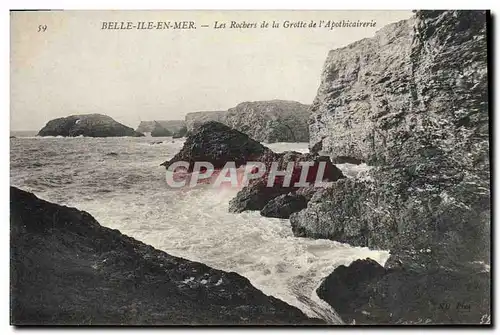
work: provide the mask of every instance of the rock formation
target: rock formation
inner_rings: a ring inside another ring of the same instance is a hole
[[[185,126],[185,121],[183,120],[155,120],[151,121],[141,121],[139,125],[136,130],[137,132],[146,133],[151,133],[155,127],[155,124],[158,123],[164,128],[171,133],[174,133],[178,131],[183,127]]]
[[[203,111],[201,112],[194,112],[186,114],[185,119],[185,124],[188,132],[191,132],[203,124],[210,121],[214,121],[224,123],[223,119],[223,115],[224,115],[226,111]]]
[[[33,137],[37,135],[38,131],[28,130],[11,130],[10,133],[11,136],[19,138],[20,137]]]
[[[225,124],[248,135],[252,138],[260,142],[270,143],[279,142],[307,142],[309,138],[308,120],[309,114],[309,105],[305,105],[294,101],[273,100],[269,101],[244,102],[226,111],[187,113],[186,118],[187,131],[191,131],[203,123],[209,121],[217,121]]]
[[[470,274],[462,269],[464,264],[489,264],[490,216],[489,134],[486,17],[485,11],[419,11],[413,18],[386,26],[373,37],[330,52],[325,64],[318,93],[311,109],[310,146],[312,151],[330,155],[336,160],[365,162],[375,166],[364,180],[343,179],[314,195],[306,209],[289,216],[296,236],[331,239],[356,245],[391,250],[393,263],[414,274],[412,278],[432,279],[431,274],[444,268],[460,273],[459,279]],[[432,290],[425,297],[432,300]],[[488,296],[486,290],[481,297]]]
[[[199,263],[172,256],[111,229],[102,226],[88,213],[42,200],[30,193],[11,187],[10,201],[11,213],[11,323],[15,325],[131,325],[234,325],[319,324],[320,320],[307,318],[301,311],[271,296],[267,296],[252,286],[247,279],[235,273],[216,270]]]
[[[239,191],[235,198],[230,201],[229,212],[241,212],[247,210],[262,210],[272,199],[290,192],[304,192],[304,194],[293,195],[292,197],[305,196],[306,202],[310,199],[314,190],[309,187],[297,187],[293,185],[301,179],[302,167],[299,162],[313,163],[308,170],[305,181],[311,185],[315,183],[319,172],[320,164],[325,164],[319,181],[335,181],[344,177],[341,171],[331,163],[329,157],[291,151],[276,153],[244,134],[221,123],[214,121],[210,121],[200,125],[191,132],[184,143],[183,148],[172,159],[161,164],[167,168],[172,164],[179,161],[190,162],[188,172],[192,172],[195,162],[211,162],[215,169],[222,169],[227,162],[235,162],[236,168],[249,162],[259,162],[265,165],[266,171],[262,177],[251,180],[249,184]],[[277,171],[285,171],[289,163],[294,162],[291,179],[289,185],[284,185],[284,176],[276,176],[274,185],[268,188],[267,184],[270,170],[273,162],[277,162]],[[291,213],[303,209],[303,205],[291,200],[287,213]],[[284,212],[280,214],[269,207],[264,213],[276,216],[284,217],[289,215]]]
[[[186,137],[188,134],[187,128],[188,127],[184,126],[178,130],[174,133],[173,133],[172,137],[175,138],[179,138]]]
[[[224,117],[223,122],[233,128],[241,131],[258,141],[267,143],[282,142],[308,142],[309,138],[308,124],[309,112],[309,105],[305,105],[294,101],[273,100],[267,101],[244,102],[239,104],[235,107],[228,110]]]
[[[482,268],[468,266],[453,269],[437,268],[429,272],[413,272],[400,268],[385,268],[371,259],[358,260],[347,266],[341,266],[335,269],[323,282],[317,290],[318,296],[329,303],[346,323],[365,324],[480,324],[487,324],[491,322],[490,290],[490,274]]]
[[[244,164],[248,161],[256,161],[266,152],[271,152],[268,148],[244,134],[225,125],[214,121],[210,121],[202,124],[192,133],[188,136],[180,152],[175,155],[172,159],[161,164],[167,168],[173,163],[179,161],[185,161],[190,163],[190,170],[191,172],[195,161],[213,163],[215,169],[221,169],[229,161],[234,161],[237,167]]]
[[[302,189],[306,189],[310,191],[311,186],[305,187],[299,187],[293,186],[300,180],[302,169],[300,162],[308,162],[314,164],[309,168],[305,181],[312,186],[316,181],[320,162],[324,162],[325,168],[320,181],[326,182],[331,181],[335,181],[344,178],[343,174],[336,166],[332,164],[329,157],[297,152],[288,151],[281,153],[275,153],[271,151],[261,156],[259,161],[266,165],[266,172],[261,178],[257,179],[251,180],[248,186],[243,187],[230,202],[229,207],[230,212],[238,213],[248,210],[262,210],[261,214],[267,216],[286,218],[292,213],[296,212],[304,208],[302,201],[292,201],[293,198],[300,198],[300,195],[292,195],[283,199],[278,200],[282,206],[286,201],[288,208],[281,211],[271,209],[278,203],[270,201],[281,195],[284,195],[290,192],[298,192]],[[278,171],[285,171],[289,162],[294,162],[290,184],[285,186],[283,176],[279,176],[275,178],[275,184],[271,187],[267,186],[272,162],[277,162]],[[322,186],[318,186],[317,189],[322,189]],[[265,206],[269,207],[264,210]]]
[[[161,125],[160,123],[155,121],[154,126],[154,127],[151,132],[151,136],[154,137],[161,137],[172,136],[172,133]]]
[[[488,132],[486,43],[485,12],[458,11],[443,13],[439,11],[421,11],[413,18],[386,26],[377,33],[375,37],[358,41],[343,48],[330,51],[325,63],[317,96],[311,108],[310,144],[311,148],[321,143],[322,152],[336,156],[352,157],[366,162],[393,165],[400,161],[401,148],[409,150],[403,153],[407,156],[423,145],[426,151],[431,146],[443,146],[443,150],[448,149],[450,144],[460,143],[465,146],[470,137],[484,136]]]
[[[307,207],[308,200],[303,195],[299,195],[295,193],[290,193],[281,195],[272,199],[261,209],[260,213],[262,216],[280,218],[288,219],[291,214],[299,211]]]
[[[321,85],[313,107],[311,133],[322,138],[322,152],[351,157],[377,164],[377,168],[371,170],[372,182],[343,180],[314,197],[306,210],[292,216],[292,223],[300,235],[330,238],[354,244],[387,249],[406,244],[415,249],[449,250],[449,245],[475,246],[466,253],[472,257],[484,256],[490,252],[480,250],[472,256],[471,252],[481,247],[476,244],[489,234],[489,150],[485,13],[478,11],[420,11],[414,18],[384,27],[373,39],[366,39],[330,53],[326,63]],[[360,92],[368,94],[364,99],[352,97]],[[382,113],[378,105],[385,105]],[[331,117],[338,114],[339,109],[343,116]],[[353,130],[354,128],[367,130],[362,132]],[[373,132],[373,137],[368,137],[367,132]]]
[[[131,128],[119,123],[110,117],[102,114],[84,114],[82,115],[74,115],[66,117],[54,119],[50,121],[39,131],[38,136],[55,136],[74,137],[78,136],[95,137],[110,137],[133,136],[133,137],[144,136],[143,134],[135,131]]]

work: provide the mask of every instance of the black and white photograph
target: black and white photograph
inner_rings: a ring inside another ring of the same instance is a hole
[[[456,325],[492,326],[492,192],[491,11],[482,10],[115,10],[10,9],[10,37],[9,208],[10,230],[9,298],[10,326],[301,326],[324,327]]]

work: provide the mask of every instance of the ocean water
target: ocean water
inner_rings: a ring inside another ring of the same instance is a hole
[[[322,318],[331,323],[342,322],[331,307],[317,297],[315,290],[324,278],[340,265],[347,265],[356,259],[370,257],[383,265],[389,256],[387,252],[349,246],[335,241],[294,237],[288,220],[261,217],[258,212],[228,213],[228,202],[239,190],[235,188],[216,189],[208,187],[178,190],[166,188],[165,169],[159,165],[174,155],[182,147],[183,139],[161,138],[51,138],[20,137],[11,139],[10,176],[11,185],[33,192],[42,199],[88,211],[103,225],[115,229],[173,255],[201,262],[217,269],[236,272],[248,278],[255,287],[301,309],[309,316]],[[307,143],[275,143],[267,146],[276,151],[292,150],[307,152]],[[342,170],[352,178],[363,171],[363,167],[343,165]]]

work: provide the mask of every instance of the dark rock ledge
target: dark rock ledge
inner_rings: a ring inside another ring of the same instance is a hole
[[[73,115],[66,117],[59,118],[51,120],[39,131],[38,136],[52,136],[75,137],[79,136],[90,137],[120,137],[124,136],[139,137],[145,136],[143,134],[114,120],[114,119],[106,115],[100,114],[83,114],[79,115]]]
[[[88,213],[42,200],[29,193],[11,186],[10,195],[11,219],[11,283],[11,323],[17,325],[208,325],[259,325],[322,324],[320,320],[308,318],[299,310],[271,296],[267,296],[252,286],[247,279],[235,273],[216,270],[202,264],[172,256],[111,229],[102,226]]]

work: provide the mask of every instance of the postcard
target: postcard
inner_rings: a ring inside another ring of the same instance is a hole
[[[10,15],[10,321],[12,325],[152,325],[157,326],[300,325],[305,326],[414,325],[491,325],[490,69],[490,12],[470,10],[357,11],[253,10],[11,10]]]

